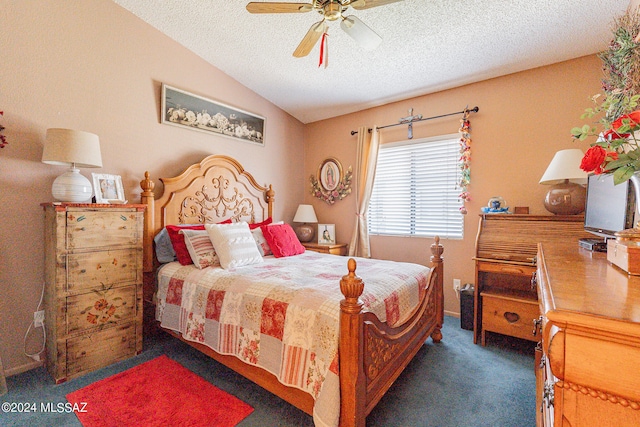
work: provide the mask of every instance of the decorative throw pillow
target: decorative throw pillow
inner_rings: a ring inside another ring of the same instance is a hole
[[[264,262],[257,248],[256,243],[246,222],[239,223],[227,224],[222,225],[218,224],[207,224],[205,227],[216,251],[222,267],[228,269]]]
[[[192,260],[196,267],[200,269],[219,264],[218,257],[212,243],[206,230],[201,230],[183,229],[178,232],[184,236],[184,242]]]
[[[250,223],[249,226],[250,230],[252,230],[262,227],[260,226],[268,225],[272,223],[272,217],[269,217],[263,221],[259,223]]]
[[[192,259],[186,246],[184,236],[178,232],[181,230],[187,229],[196,230],[204,230],[204,224],[185,225],[169,225],[165,226],[175,253],[176,258],[181,265],[188,265],[192,263]],[[231,219],[227,219],[219,224],[224,224],[231,223]]]
[[[251,232],[256,243],[258,250],[262,256],[268,256],[273,254],[265,238],[261,228],[259,227],[251,229]],[[268,226],[278,225],[279,224],[283,224],[282,220],[280,222],[268,224]],[[251,223],[250,226],[251,228]]]
[[[155,252],[158,262],[162,264],[175,261],[176,259],[176,254],[170,239],[167,230],[165,226],[154,238],[155,248]]]
[[[282,224],[278,225],[264,226],[261,229],[267,242],[275,257],[285,257],[300,254],[305,252],[305,249],[299,241],[294,231],[289,224]]]

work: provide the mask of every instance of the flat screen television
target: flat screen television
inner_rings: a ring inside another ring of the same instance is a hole
[[[597,175],[593,174],[588,177],[584,224],[585,230],[603,238],[613,238],[617,232],[634,226],[634,219],[636,202],[632,183],[628,181],[615,185],[612,174]]]

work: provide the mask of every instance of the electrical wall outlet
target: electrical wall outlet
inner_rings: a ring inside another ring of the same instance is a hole
[[[45,310],[42,310],[34,312],[34,326],[37,327],[42,327],[44,326],[45,314]]]
[[[459,292],[461,287],[461,280],[459,279],[453,279],[453,287],[454,291]]]

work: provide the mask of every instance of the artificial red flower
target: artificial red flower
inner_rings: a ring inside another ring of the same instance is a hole
[[[602,165],[607,155],[606,149],[596,145],[588,149],[583,158],[581,162],[580,168],[586,172],[590,172],[595,171],[595,173],[602,173]],[[600,172],[596,171],[600,168]]]
[[[631,127],[633,129],[639,125],[640,125],[640,110],[636,110],[628,114],[623,115],[613,122],[611,126],[612,129],[615,130],[619,129],[623,124],[623,120],[628,120]]]

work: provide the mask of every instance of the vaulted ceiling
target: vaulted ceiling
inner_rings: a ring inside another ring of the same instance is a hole
[[[340,28],[339,20],[328,24],[328,67],[318,67],[320,43],[304,58],[294,58],[292,54],[311,26],[322,18],[318,13],[250,14],[246,8],[247,0],[112,0],[304,123],[341,115],[375,106],[587,55],[605,50],[611,38],[611,22],[629,6],[629,0],[406,0],[362,10],[349,9],[343,14],[356,16],[383,38],[382,44],[372,51],[364,50]]]

